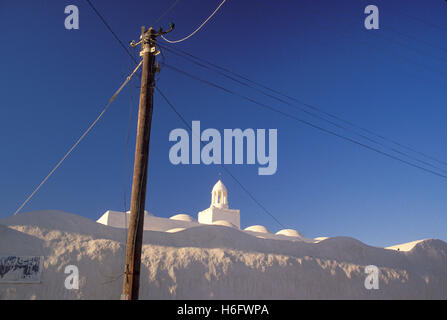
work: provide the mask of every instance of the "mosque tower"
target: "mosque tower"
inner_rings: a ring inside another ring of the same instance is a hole
[[[209,208],[205,210],[198,213],[198,222],[205,224],[215,224],[223,221],[231,223],[234,227],[240,228],[240,210],[229,209],[228,198],[228,191],[220,179],[214,186],[211,192],[211,204]]]

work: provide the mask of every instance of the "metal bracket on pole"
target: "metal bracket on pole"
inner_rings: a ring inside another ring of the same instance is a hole
[[[155,40],[158,36],[166,34],[171,32],[175,28],[175,24],[171,23],[169,30],[163,31],[161,27],[156,33],[152,27],[150,27],[147,31],[143,25],[142,30],[140,37],[140,41],[136,42],[133,40],[129,43],[132,48],[137,46],[137,45],[141,44],[141,47],[140,56],[144,56],[142,55],[147,52],[154,53],[154,55],[157,55],[161,52],[157,50],[156,51]]]

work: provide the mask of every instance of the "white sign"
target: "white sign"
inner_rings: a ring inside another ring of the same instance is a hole
[[[0,256],[0,283],[40,283],[40,277],[43,257],[37,256]]]

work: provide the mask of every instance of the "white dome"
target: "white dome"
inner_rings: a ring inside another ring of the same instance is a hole
[[[292,237],[302,237],[302,235],[297,231],[293,229],[284,229],[277,232],[276,235],[280,235]]]
[[[211,223],[214,225],[218,225],[223,226],[230,227],[234,228],[235,226],[231,223],[225,220],[218,220]]]
[[[225,186],[222,182],[223,181],[219,180],[218,181],[214,186],[212,190],[212,192],[215,191],[223,191],[227,192],[227,190]]]
[[[187,229],[183,228],[172,228],[174,229],[170,229],[165,232],[171,233],[174,233],[179,232]]]
[[[169,219],[183,221],[189,222],[193,222],[195,221],[194,218],[193,219],[190,215],[184,214],[179,214],[175,215],[169,218]]]
[[[268,229],[261,225],[255,225],[248,227],[243,230],[248,231],[263,233],[271,233],[268,230]]]

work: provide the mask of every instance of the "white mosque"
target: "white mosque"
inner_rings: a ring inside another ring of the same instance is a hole
[[[192,227],[196,227],[202,225],[216,225],[238,229],[242,231],[240,227],[240,210],[236,209],[230,209],[228,199],[228,191],[220,179],[214,186],[211,192],[211,202],[210,207],[198,213],[198,218],[196,221],[192,216],[185,214],[177,214],[169,218],[157,217],[145,211],[144,224],[144,230],[159,231],[171,233],[179,232]],[[259,225],[254,225],[244,229],[243,232],[245,232],[261,238],[277,239],[298,240],[309,242],[313,242],[316,240],[303,237],[298,231],[291,229],[284,229],[273,234],[266,227]],[[108,210],[96,222],[109,226],[119,228],[127,228],[129,219],[129,211],[125,213],[116,211]]]

